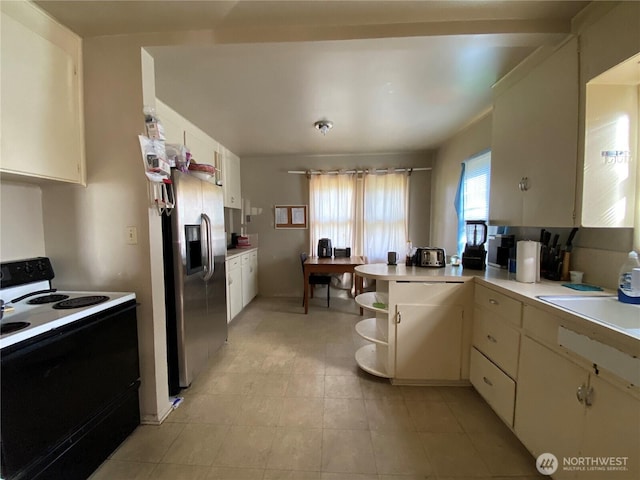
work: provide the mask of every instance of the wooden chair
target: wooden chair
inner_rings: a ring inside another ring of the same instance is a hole
[[[326,285],[327,289],[327,306],[329,309],[330,303],[330,285],[332,277],[331,275],[319,274],[313,273],[309,275],[309,284],[311,288],[311,293],[310,298],[313,298],[314,285]],[[304,277],[304,264],[308,256],[306,253],[301,253],[300,256],[302,271]],[[303,307],[304,305],[304,293],[303,295]]]

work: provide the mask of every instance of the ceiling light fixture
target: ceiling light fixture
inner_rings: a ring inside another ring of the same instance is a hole
[[[315,128],[319,130],[323,135],[326,135],[327,131],[333,127],[333,122],[326,120],[321,120],[314,123]]]

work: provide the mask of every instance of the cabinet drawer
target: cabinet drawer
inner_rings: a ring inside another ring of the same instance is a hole
[[[520,333],[501,320],[494,318],[490,313],[483,309],[479,308],[474,308],[473,345],[510,376],[512,378],[516,380],[520,337]]]
[[[493,409],[503,420],[508,426],[512,427],[513,423],[515,400],[515,382],[497,367],[475,348],[471,349],[470,379],[475,388]]]
[[[233,258],[226,261],[227,267],[227,271],[231,271],[241,267],[241,258],[239,257],[233,257]]]
[[[530,305],[526,305],[523,309],[523,327],[526,332],[548,344],[554,346],[558,344],[558,331],[560,324],[560,319],[553,315]]]
[[[249,253],[247,254],[243,254],[241,257],[241,261],[243,266],[248,265],[251,261],[251,254]]]
[[[485,308],[491,311],[517,326],[521,326],[522,307],[522,303],[503,294],[480,285],[475,285],[475,289],[474,300],[477,305]]]

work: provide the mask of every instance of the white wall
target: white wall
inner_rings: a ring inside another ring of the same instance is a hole
[[[10,261],[45,255],[45,247],[41,188],[37,185],[1,181],[0,186],[0,261]]]

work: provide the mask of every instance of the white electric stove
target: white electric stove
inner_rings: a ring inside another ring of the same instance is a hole
[[[59,291],[52,287],[51,280],[54,276],[50,261],[46,258],[41,257],[21,261],[2,263],[0,281],[1,279],[0,298],[4,303],[4,310],[0,326],[0,349],[7,347],[79,320],[83,319],[131,300],[135,300],[135,294],[130,292]]]

